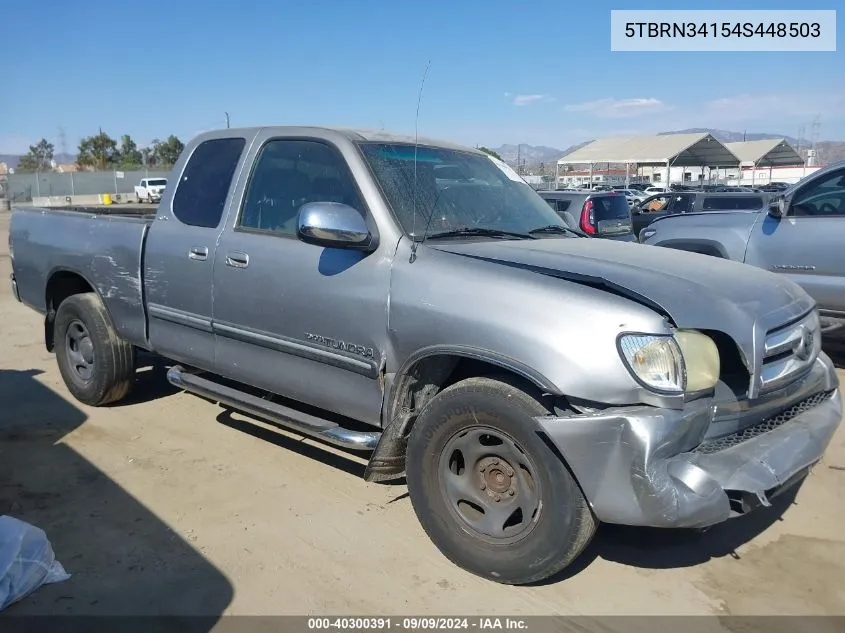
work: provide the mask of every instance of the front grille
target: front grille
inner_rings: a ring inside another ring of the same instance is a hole
[[[753,425],[731,434],[717,438],[707,440],[694,449],[692,453],[705,454],[710,454],[724,450],[773,430],[779,427],[800,415],[821,404],[832,396],[834,390],[829,390],[812,395]]]
[[[784,386],[810,370],[821,349],[821,341],[820,324],[817,312],[813,311],[798,321],[769,332],[765,338],[762,362],[759,378],[759,390],[764,393]]]

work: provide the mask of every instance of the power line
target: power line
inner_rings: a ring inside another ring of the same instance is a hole
[[[64,129],[60,126],[58,129],[58,134],[59,146],[61,154],[66,158],[68,154],[67,149],[67,144],[66,135]]]

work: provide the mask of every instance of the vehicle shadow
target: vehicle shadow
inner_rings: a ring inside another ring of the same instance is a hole
[[[71,432],[83,441],[87,433],[92,438],[105,432],[88,426],[85,413],[37,380],[40,370],[19,371],[0,369],[0,400],[5,404],[0,413],[0,514],[8,514],[45,530],[57,557],[72,577],[67,581],[44,586],[0,612],[0,630],[9,631],[32,622],[25,615],[206,616],[192,621],[191,632],[210,631],[233,599],[234,591],[226,576],[141,503],[64,441]],[[177,625],[157,621],[157,631]]]
[[[315,438],[307,438],[312,444],[305,442],[306,437],[301,435],[302,439],[293,438],[282,433],[282,431],[296,435],[300,434],[285,427],[265,420],[260,421],[247,414],[224,406],[224,410],[216,417],[217,422],[226,426],[275,445],[281,448],[292,451],[358,478],[363,478],[367,466],[355,458],[367,460],[371,454],[366,451],[355,451],[329,445]],[[384,485],[397,486],[405,485],[405,478],[383,482]],[[240,418],[235,418],[233,414],[237,414]]]
[[[707,530],[650,528],[609,525],[601,525],[591,543],[581,556],[569,567],[559,574],[535,585],[544,585],[557,583],[577,575],[587,568],[598,558],[644,569],[666,569],[696,566],[714,558],[729,556],[738,559],[742,558],[736,551],[739,547],[757,537],[783,518],[784,514],[795,501],[803,481],[772,500],[772,507],[759,509],[751,514],[726,521]]]
[[[132,391],[123,400],[106,405],[110,408],[118,408],[163,398],[177,393],[179,389],[167,381],[166,375],[173,362],[156,354],[142,350],[137,352],[135,384]]]

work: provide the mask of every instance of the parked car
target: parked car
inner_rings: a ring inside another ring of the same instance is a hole
[[[707,527],[767,505],[772,497],[800,481],[821,458],[843,416],[836,370],[822,350],[814,300],[791,280],[757,268],[676,250],[578,236],[511,168],[479,151],[447,143],[374,133],[310,127],[266,127],[210,131],[191,140],[180,155],[156,213],[98,215],[95,209],[59,210],[16,208],[11,217],[9,252],[14,296],[44,316],[42,327],[67,389],[80,402],[97,407],[124,399],[134,385],[136,350],[150,350],[169,360],[168,380],[179,388],[347,449],[366,451],[366,481],[406,478],[412,506],[429,537],[446,557],[473,573],[504,584],[534,583],[568,568],[587,546],[599,522],[690,528]],[[445,164],[462,175],[439,180],[435,168]]]
[[[845,209],[845,160],[830,165],[806,177],[781,195],[771,198],[769,206],[747,214],[715,213],[665,217],[653,223],[639,234],[643,243],[706,254],[711,256],[738,261],[778,273],[802,286],[817,302],[825,330],[830,331],[841,328],[845,321]]]
[[[656,186],[650,186],[643,190],[648,195],[653,195],[661,193],[667,193],[668,189],[664,187]]]
[[[773,182],[760,186],[760,190],[767,192],[780,192],[784,191],[790,187],[789,183],[777,182]]]
[[[764,207],[768,199],[768,194],[708,192],[675,192],[648,197],[631,207],[634,234],[639,236],[644,228],[659,218],[669,215],[685,214],[698,212],[758,210]]]
[[[539,192],[541,196],[570,227],[577,229],[591,236],[626,241],[637,241],[633,232],[630,208],[625,196],[615,191],[577,191],[573,192],[557,191]]]
[[[168,183],[166,178],[147,178],[140,180],[140,184],[135,186],[135,196],[137,202],[145,202],[152,203],[160,201]]]
[[[640,190],[621,187],[622,188],[614,188],[614,191],[625,196],[629,207],[633,207],[636,203],[642,201],[649,196]]]

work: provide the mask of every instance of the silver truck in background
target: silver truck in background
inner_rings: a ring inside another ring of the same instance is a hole
[[[657,219],[640,233],[641,243],[706,254],[749,264],[780,274],[802,286],[815,300],[818,306],[824,331],[839,330],[845,323],[845,206],[845,160],[828,165],[769,200],[768,208],[749,213],[719,212],[665,216]]]
[[[42,314],[46,347],[54,352],[67,389],[78,400],[93,407],[120,400],[133,388],[136,352],[149,349],[172,361],[167,380],[183,389],[342,447],[366,452],[368,482],[406,477],[413,509],[433,543],[455,564],[496,582],[519,584],[544,580],[570,565],[587,546],[599,522],[681,528],[707,527],[754,510],[801,480],[821,458],[842,418],[842,401],[834,366],[822,351],[816,302],[793,281],[756,268],[679,251],[583,236],[573,231],[521,177],[481,152],[446,143],[368,132],[306,127],[268,127],[211,131],[192,140],[180,156],[160,205],[145,215],[100,214],[95,210],[15,209],[11,219],[12,288],[19,300]]]

